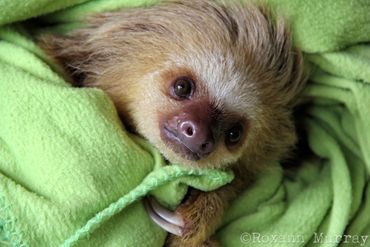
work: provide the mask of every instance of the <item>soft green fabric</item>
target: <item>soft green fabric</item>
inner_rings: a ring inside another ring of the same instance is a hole
[[[160,246],[165,234],[147,218],[141,203],[128,204],[148,191],[185,174],[194,174],[179,180],[192,185],[210,189],[229,180],[229,175],[215,171],[190,171],[176,166],[161,168],[162,161],[157,152],[142,141],[128,135],[122,130],[111,104],[99,90],[69,88],[42,60],[46,60],[33,44],[16,33],[2,30],[0,45],[0,169],[2,176],[0,183],[0,221],[3,225],[3,234],[10,231],[14,233],[13,245],[19,246],[21,241],[32,246],[52,246],[61,244],[66,238],[71,237],[67,243],[72,243],[81,237],[81,246],[139,246]],[[310,82],[305,92],[308,102],[303,120],[310,147],[317,157],[303,161],[301,166],[285,171],[278,166],[261,175],[257,182],[240,196],[231,206],[217,235],[224,246],[370,246],[370,193],[369,182],[370,160],[370,46],[364,43],[370,41],[370,0],[266,0],[273,6],[290,18],[296,43],[303,49],[311,66]],[[100,11],[140,5],[153,4],[155,0],[93,0],[41,18],[45,21],[56,24],[59,30],[71,29],[87,14]],[[172,195],[161,199],[172,205],[176,204],[186,188],[180,182],[159,190],[155,195]],[[16,12],[14,5],[5,5],[5,12]],[[49,9],[35,11],[35,16],[49,11]],[[57,1],[62,5],[67,6],[69,1]],[[208,174],[199,179],[197,175]],[[23,13],[18,19],[25,19]],[[8,228],[4,232],[4,222]],[[106,223],[98,224],[107,218]],[[133,199],[129,191],[135,194]],[[96,212],[102,212],[94,218]]]
[[[218,234],[224,246],[370,246],[370,185],[369,181],[370,161],[370,44],[357,44],[370,41],[370,1],[321,1],[271,0],[272,5],[277,7],[292,19],[295,41],[306,53],[306,58],[309,62],[311,71],[309,83],[305,92],[305,97],[309,102],[306,107],[304,119],[300,119],[304,124],[310,148],[317,157],[306,161],[296,170],[284,171],[280,169],[272,170],[261,176],[260,180],[235,201],[230,209]]]
[[[54,246],[71,246],[76,243],[81,246],[161,246],[164,242],[166,233],[150,220],[140,200],[144,196],[152,192],[163,203],[172,207],[179,203],[187,190],[187,185],[207,191],[212,190],[231,181],[233,177],[231,173],[214,170],[199,170],[181,167],[175,165],[167,166],[159,153],[144,141],[134,136],[130,136],[123,128],[112,103],[102,91],[95,89],[83,89],[73,88],[65,82],[43,61],[44,57],[38,47],[22,34],[25,30],[0,26],[0,245],[49,247]]]
[[[75,5],[79,3],[85,2],[89,0],[66,0],[62,1],[44,0],[29,0],[25,1],[3,0],[0,3],[0,25],[11,23],[16,21],[25,20],[32,17],[35,17],[42,14],[48,13]]]
[[[370,5],[368,0],[311,0],[307,1],[301,0],[266,0],[272,7],[292,20],[292,27],[294,31],[293,35],[298,46],[306,52],[312,53],[333,51],[344,48],[350,45],[354,45],[361,42],[367,42],[370,38],[370,14]]]

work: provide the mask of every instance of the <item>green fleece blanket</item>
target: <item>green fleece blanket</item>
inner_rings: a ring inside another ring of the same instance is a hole
[[[71,246],[75,244],[82,246],[128,246],[161,246],[167,234],[150,220],[140,200],[144,196],[151,193],[168,206],[176,206],[187,191],[186,184],[203,190],[212,190],[232,180],[232,174],[220,171],[187,169],[176,165],[166,166],[160,154],[144,141],[127,133],[122,126],[112,103],[102,91],[94,89],[81,89],[73,88],[61,79],[51,68],[41,51],[30,39],[26,30],[20,24],[19,27],[0,27],[0,236],[1,244],[13,246]]]
[[[209,191],[230,181],[233,175],[221,171],[185,169],[175,165],[165,166],[158,152],[144,141],[127,133],[121,125],[110,100],[100,90],[71,88],[58,75],[58,70],[32,42],[30,33],[38,30],[36,25],[30,31],[28,23],[5,25],[62,9],[58,12],[42,16],[42,20],[53,24],[53,30],[68,30],[79,24],[81,19],[88,14],[107,10],[152,4],[156,0],[92,0],[88,1],[74,0],[2,0],[0,6],[0,117],[0,246],[107,246],[162,246],[166,234],[149,219],[140,201],[141,196],[152,193],[169,206],[175,206],[185,193],[187,185]],[[304,108],[303,124],[314,158],[302,160],[301,165],[287,171],[278,166],[261,175],[257,182],[240,196],[231,206],[217,235],[224,246],[370,246],[370,193],[369,182],[370,160],[370,46],[366,44],[370,39],[370,0],[269,0],[272,6],[282,12],[291,20],[296,44],[304,50],[312,72],[305,96],[308,102]]]

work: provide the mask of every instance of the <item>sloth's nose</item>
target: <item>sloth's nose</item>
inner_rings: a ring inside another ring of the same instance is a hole
[[[178,130],[178,136],[185,146],[193,152],[197,154],[201,157],[203,157],[211,153],[214,149],[215,143],[210,126],[204,122],[200,121],[197,121],[193,119],[185,119],[179,123]]]

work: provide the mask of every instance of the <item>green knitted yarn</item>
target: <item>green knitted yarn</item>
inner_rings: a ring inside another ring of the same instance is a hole
[[[172,166],[167,166],[151,173],[144,179],[142,183],[125,195],[120,198],[116,201],[90,219],[84,226],[79,229],[63,243],[62,247],[70,247],[78,243],[78,241],[85,237],[92,232],[103,223],[118,213],[125,208],[146,195],[152,190],[169,183],[178,179],[190,179],[198,177],[207,176],[208,181],[214,181],[215,184],[222,184],[229,183],[233,178],[232,172],[226,173],[221,171],[208,169],[190,169],[183,167],[174,165]],[[199,186],[194,184],[195,188]]]
[[[28,247],[28,245],[27,244],[22,242],[22,234],[16,229],[15,224],[16,224],[14,218],[10,212],[9,208],[11,207],[7,204],[5,199],[0,195],[0,246],[6,245],[4,246],[9,246],[11,242],[11,246],[18,247]]]

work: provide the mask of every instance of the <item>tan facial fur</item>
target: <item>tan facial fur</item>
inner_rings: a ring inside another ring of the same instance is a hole
[[[283,19],[279,17],[271,17],[266,8],[247,4],[230,3],[225,5],[208,0],[183,0],[165,2],[157,6],[101,14],[91,18],[86,28],[78,30],[67,36],[44,36],[40,42],[44,49],[65,67],[75,80],[75,84],[103,89],[112,99],[125,122],[159,149],[168,160],[175,163],[197,166],[222,168],[234,163],[242,157],[246,163],[262,163],[267,160],[278,159],[294,144],[296,138],[293,124],[291,120],[291,111],[296,98],[304,85],[301,53],[293,48],[289,32]],[[207,114],[212,111],[217,112],[217,131],[214,150],[208,155],[197,160],[190,160],[161,138],[161,123],[172,114],[185,112],[191,104],[198,105],[203,108],[193,111]],[[190,99],[178,100],[170,97],[171,83],[181,76],[192,77],[196,89]],[[241,120],[245,131],[239,143],[230,149],[225,143],[225,131],[236,121]]]

